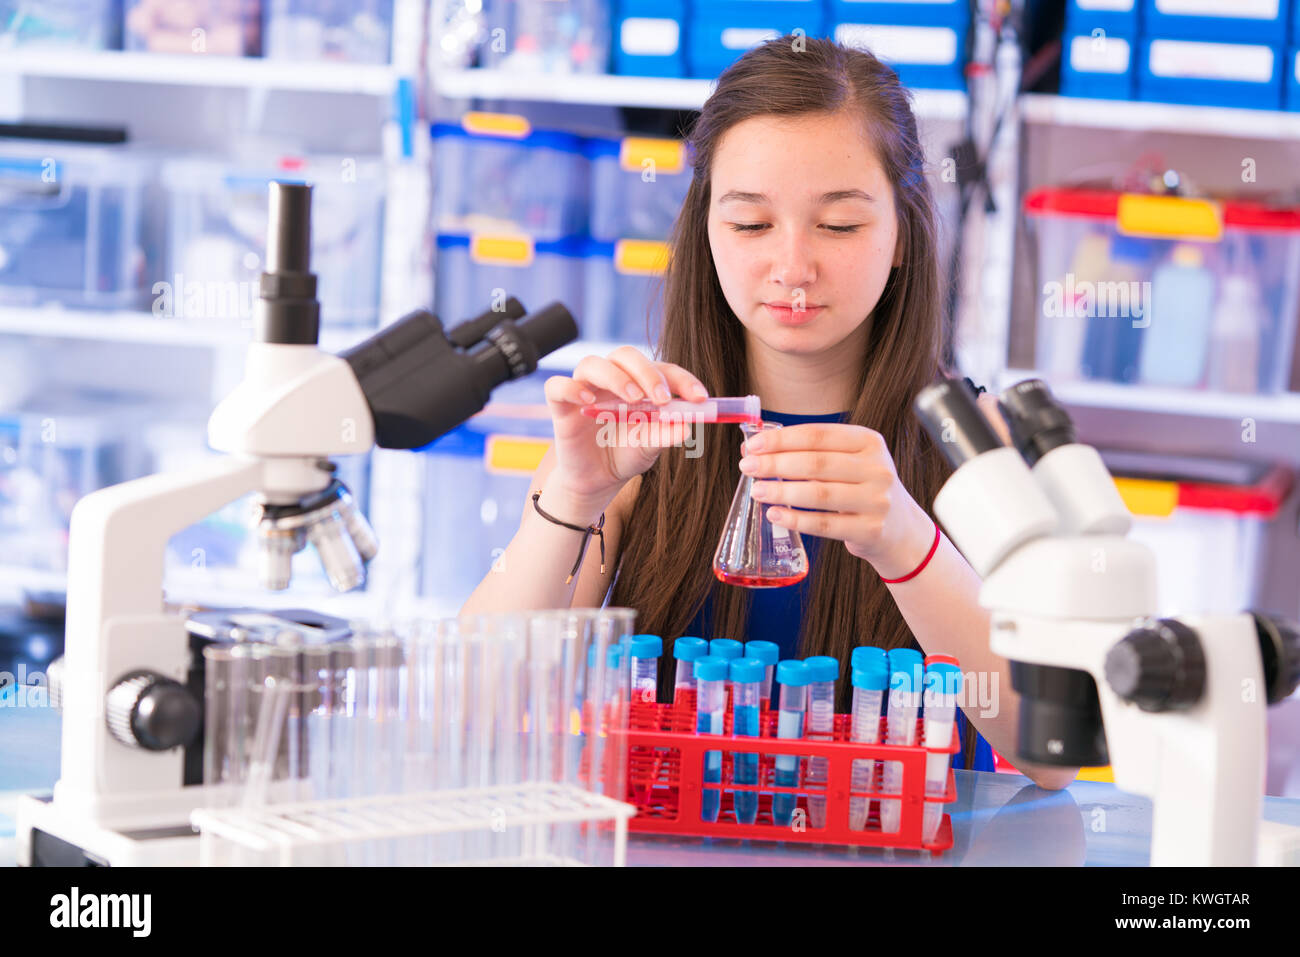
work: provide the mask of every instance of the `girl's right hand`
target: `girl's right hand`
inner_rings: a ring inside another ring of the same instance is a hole
[[[682,423],[666,424],[658,428],[626,429],[627,445],[608,441],[613,428],[603,418],[594,418],[581,414],[580,407],[606,401],[630,403],[648,400],[660,406],[675,397],[691,400],[707,399],[707,390],[693,374],[673,363],[652,361],[632,346],[622,346],[605,357],[590,355],[578,362],[572,377],[554,375],[545,382],[545,393],[553,422],[555,466],[547,483],[578,499],[608,503],[626,482],[649,469],[663,448],[679,444],[686,439],[690,426]]]

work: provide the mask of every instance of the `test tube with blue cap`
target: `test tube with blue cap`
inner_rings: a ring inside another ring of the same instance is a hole
[[[725,694],[729,668],[727,659],[709,656],[696,660],[694,672],[697,688],[697,733],[720,735],[724,733]],[[721,792],[719,788],[704,787],[701,794],[701,821],[716,822],[719,814]],[[706,751],[703,772],[704,784],[720,784],[722,779],[722,751]]]
[[[708,642],[698,637],[682,636],[673,641],[672,652],[676,665],[674,692],[674,703],[682,710],[689,712],[695,710],[696,696],[696,680],[694,672],[695,662],[709,655]]]
[[[887,657],[883,649],[859,647],[851,655],[853,695],[851,729],[851,738],[853,742],[875,744],[879,739],[880,719],[882,703],[889,678]],[[876,763],[874,759],[856,759],[852,762],[851,791],[862,791],[871,789]],[[872,799],[865,797],[851,797],[850,802],[850,829],[860,831],[865,829]]]
[[[742,657],[744,653],[744,644],[737,640],[721,638],[723,639],[714,639],[709,642],[709,655],[721,658],[728,661],[733,659]]]
[[[922,659],[919,653],[909,649],[893,649],[888,654],[890,673],[890,689],[887,707],[886,744],[912,746],[916,743],[917,720],[921,701]],[[881,828],[883,833],[897,833],[900,825],[901,799],[881,799]],[[887,761],[884,766],[882,789],[888,793],[901,793],[902,763],[897,761]]]
[[[632,700],[647,703],[654,703],[657,699],[658,671],[658,660],[662,653],[662,640],[658,635],[641,634],[632,636],[627,648],[630,661]]]
[[[947,747],[951,744],[957,701],[962,685],[963,676],[957,665],[944,662],[936,662],[926,666],[924,676],[924,699],[923,742],[926,747]],[[925,792],[927,796],[943,796],[946,790],[950,753],[928,753],[926,760]],[[923,809],[922,840],[928,843],[935,839],[942,814],[942,802],[926,801]]]
[[[779,687],[779,704],[777,734],[778,739],[798,739],[803,737],[803,728],[807,702],[807,690],[810,679],[809,670],[805,662],[794,660],[779,661],[776,671],[776,680]],[[779,787],[798,787],[799,756],[779,754],[775,759],[774,784]],[[774,825],[789,826],[797,803],[797,795],[790,792],[775,792],[772,804]]]
[[[744,644],[744,657],[758,659],[764,666],[764,676],[760,686],[760,701],[768,704],[770,709],[771,693],[775,669],[779,659],[780,649],[776,643],[762,640],[753,640]]]
[[[739,658],[729,661],[729,676],[732,686],[733,736],[760,737],[760,685],[765,671],[762,662],[754,658]],[[759,782],[759,759],[757,753],[736,752],[733,756],[734,784],[757,786]],[[737,822],[741,824],[753,824],[757,818],[758,792],[737,790],[733,794]]]
[[[834,719],[835,685],[839,672],[838,659],[828,656],[813,656],[804,660],[810,676],[807,726],[805,730],[805,737],[815,737],[823,741],[833,741]],[[820,786],[820,790],[809,794],[808,802],[810,827],[824,828],[826,820],[826,803],[825,786],[827,782],[829,762],[826,757],[815,756],[810,758],[807,780],[809,784]]]

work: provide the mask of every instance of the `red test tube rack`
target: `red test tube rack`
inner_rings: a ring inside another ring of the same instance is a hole
[[[694,702],[672,704],[632,701],[627,728],[612,732],[627,735],[627,800],[638,808],[628,827],[634,832],[781,842],[912,849],[940,853],[952,846],[951,819],[944,813],[931,842],[923,841],[923,810],[926,803],[945,804],[955,800],[955,783],[949,766],[943,795],[925,793],[927,754],[954,754],[960,749],[955,726],[948,746],[885,745],[886,717],[881,716],[880,744],[857,743],[850,740],[851,715],[836,714],[832,737],[776,738],[777,712],[765,707],[760,717],[761,737],[733,736],[731,708],[726,709],[723,735],[696,734]],[[721,791],[720,811],[715,822],[700,819],[706,753],[722,751],[722,781],[707,783],[707,789]],[[755,786],[734,783],[735,753],[759,754],[759,781]],[[742,825],[737,821],[733,799],[735,791],[757,791],[759,803],[755,823]],[[775,786],[775,756],[796,754],[800,759],[796,787]],[[798,802],[790,825],[777,825],[772,816],[772,794],[796,793]],[[879,801],[898,800],[902,809],[897,833],[881,831]],[[875,760],[874,774],[868,790],[851,790],[853,761]],[[850,801],[857,798],[870,801],[870,812],[863,830],[850,829]],[[882,778],[887,760],[901,764],[901,792],[884,792]],[[813,828],[808,815],[808,796],[825,795],[825,827]],[[825,783],[808,781],[808,758],[826,757],[827,771]],[[922,719],[918,718],[917,741],[923,740]]]

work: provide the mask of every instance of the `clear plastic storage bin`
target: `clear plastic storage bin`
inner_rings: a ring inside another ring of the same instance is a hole
[[[483,412],[425,448],[424,519],[422,558],[422,592],[427,598],[463,603],[481,580],[501,561],[505,549],[519,528],[530,480],[554,435],[544,396],[544,383],[549,373],[540,373],[499,387]]]
[[[270,180],[313,184],[311,268],[318,278],[322,325],[368,327],[378,320],[384,190],[382,166],[379,161],[321,157],[305,163],[281,161],[282,170],[231,165],[207,160],[172,160],[163,165],[162,180],[169,197],[168,280],[174,291],[171,309],[162,313],[184,319],[214,319],[250,323],[264,261]]]
[[[1269,526],[1276,518],[1292,484],[1291,472],[1278,466],[1250,484],[1232,485],[1208,482],[1119,477],[1115,481],[1134,519],[1128,537],[1148,546],[1156,554],[1158,615],[1242,612],[1255,604],[1264,565]],[[1102,453],[1109,463],[1112,453]]]
[[[587,213],[587,163],[579,136],[563,132],[532,129],[525,117],[503,114],[466,113],[459,124],[437,123],[432,129],[435,151],[435,181],[434,204],[435,230],[450,232],[521,232],[539,239],[554,239],[586,231]]]
[[[389,62],[391,46],[392,0],[264,0],[266,9],[265,55],[269,58],[299,61],[327,60],[376,64]]]
[[[0,138],[0,302],[27,304],[57,302],[76,307],[141,308],[148,299],[147,268],[148,258],[144,193],[149,168],[144,160],[117,147],[93,147]]]
[[[1070,189],[1040,189],[1026,195],[1027,228],[1036,250],[1035,292],[1038,297],[1036,366],[1044,376],[1057,381],[1092,379],[1158,386],[1242,393],[1275,393],[1288,387],[1300,289],[1300,208],[1275,208],[1247,202],[1227,202]]]
[[[16,47],[47,47],[101,50],[121,48],[121,0],[0,0],[0,51]]]
[[[590,339],[614,341],[649,346],[657,341],[662,315],[663,272],[667,262],[668,250],[665,243],[645,240],[621,240],[617,242],[593,241],[587,243],[587,249],[582,319],[583,336]]]
[[[0,565],[47,571],[66,571],[69,520],[74,505],[82,496],[103,487],[148,474],[148,456],[137,434],[151,413],[148,407],[116,397],[89,394],[73,396],[46,396],[18,410],[0,413]]]
[[[606,0],[488,0],[486,6],[489,37],[502,37],[501,44],[491,38],[484,46],[484,66],[520,73],[604,74],[607,70],[610,56],[610,3]]]
[[[125,0],[125,46],[126,50],[173,54],[196,54],[238,56],[260,56],[261,50],[262,2],[257,0]]]
[[[528,237],[505,235],[442,235],[437,238],[437,276],[435,292],[435,311],[447,328],[478,315],[511,296],[518,298],[529,311],[557,301],[563,303],[576,318],[582,335],[587,335],[582,304],[584,251],[582,241],[575,239],[536,243]]]
[[[591,188],[590,233],[595,239],[609,241],[627,238],[662,240],[668,237],[684,202],[692,177],[684,143],[678,140],[629,137],[621,139],[590,139],[587,143]]]

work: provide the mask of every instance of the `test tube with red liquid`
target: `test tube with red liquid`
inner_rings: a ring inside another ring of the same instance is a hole
[[[712,423],[724,424],[759,423],[761,419],[761,403],[757,394],[740,397],[722,397],[696,401],[677,399],[661,404],[645,401],[632,403],[620,402],[602,402],[580,407],[581,414],[594,418],[611,415],[615,421],[625,422]]]

